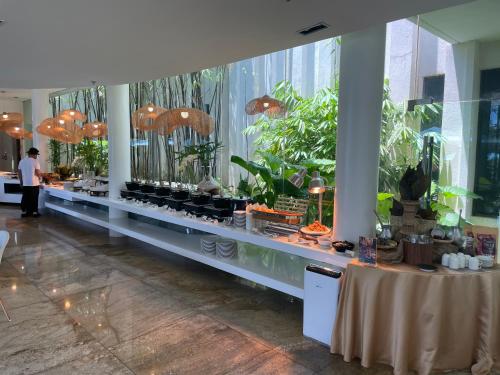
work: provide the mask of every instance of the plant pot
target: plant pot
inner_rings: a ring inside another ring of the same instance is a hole
[[[170,196],[171,192],[172,189],[168,186],[158,186],[160,187],[155,187],[155,194],[159,196]]]
[[[155,186],[151,184],[140,184],[139,189],[140,187],[141,192],[148,194],[151,194],[155,192]]]
[[[212,201],[215,208],[222,208],[220,209],[230,208],[231,204],[231,199],[229,198],[218,196],[214,196],[213,198],[212,196]]]
[[[130,182],[125,182],[126,186],[129,191],[139,190],[139,183],[132,181],[128,181]]]
[[[211,195],[207,193],[198,192],[194,192],[192,193],[191,194],[191,199],[194,204],[199,205],[204,205],[208,204],[211,197]]]
[[[184,200],[188,199],[189,195],[189,190],[185,189],[173,189],[171,193],[172,197],[177,200]]]

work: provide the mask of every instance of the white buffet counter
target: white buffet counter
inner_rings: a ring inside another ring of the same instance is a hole
[[[22,193],[19,179],[16,178],[15,175],[7,172],[0,172],[0,203],[11,203],[20,204],[22,196]]]
[[[91,196],[87,194],[64,190],[60,187],[45,187],[44,189],[48,196],[45,203],[46,207],[154,245],[169,251],[192,259],[294,296],[303,299],[303,272],[305,265],[311,262],[329,265],[330,267],[345,268],[352,258],[335,254],[334,250],[326,251],[316,246],[308,246],[290,243],[283,237],[274,238],[225,225],[221,223],[215,223],[196,218],[187,217],[183,212],[169,212],[165,208],[149,207],[128,201]],[[207,234],[214,234],[239,241],[239,257],[232,259],[221,259],[200,252],[200,238]],[[110,208],[165,223],[167,227],[151,224],[133,217],[110,218],[105,208]],[[205,232],[202,234],[190,234],[177,230],[183,227]],[[98,206],[82,204],[88,202]]]

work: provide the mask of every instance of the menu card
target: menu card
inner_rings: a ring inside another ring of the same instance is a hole
[[[359,239],[359,254],[358,256],[359,262],[368,265],[376,266],[377,262],[377,238],[372,238],[360,236]]]

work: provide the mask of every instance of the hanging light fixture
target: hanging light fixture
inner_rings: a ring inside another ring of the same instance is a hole
[[[11,137],[17,139],[32,139],[32,132],[26,130],[26,129],[19,127],[11,127],[13,128],[9,128],[5,129],[5,133]]]
[[[107,136],[108,132],[108,128],[106,123],[97,121],[95,122],[88,123],[83,126],[83,133],[84,137],[89,138],[104,138]]]
[[[264,96],[251,100],[247,103],[245,107],[245,111],[247,115],[254,115],[262,113],[270,117],[276,118],[285,116],[286,111],[286,107],[284,103],[277,99],[264,95]]]
[[[12,112],[3,112],[0,116],[0,129],[5,129],[11,127],[22,125],[23,121],[23,117],[22,113]]]
[[[156,118],[160,115],[166,111],[166,109],[158,106],[156,106],[151,103],[145,106],[144,106],[133,112],[132,117],[132,125],[135,129],[145,131],[151,131],[159,129],[155,123]]]
[[[62,119],[66,121],[74,122],[78,121],[80,122],[84,122],[87,120],[87,116],[83,113],[77,110],[73,109],[69,109],[61,112],[57,115],[57,118]]]
[[[209,136],[215,129],[215,121],[210,115],[205,112],[195,108],[174,108],[166,111],[156,118],[155,125],[161,135],[169,135],[176,129],[182,127],[188,127],[194,130],[199,134],[203,136]]]
[[[40,134],[44,135],[63,143],[78,144],[83,140],[83,132],[81,128],[72,121],[67,121],[61,118],[48,118],[44,120],[37,126],[36,131]]]

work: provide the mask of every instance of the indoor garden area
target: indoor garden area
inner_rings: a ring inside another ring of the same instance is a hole
[[[359,17],[354,4],[303,4],[292,0],[258,5],[284,17],[272,20],[255,6],[145,1],[141,13],[133,0],[112,8],[98,2],[66,4],[58,0],[31,1],[30,16],[19,22],[26,10],[11,0],[0,11],[0,40],[10,52],[0,64],[0,374],[427,374],[500,374],[500,264],[500,27],[496,21],[500,6],[496,0],[389,1],[385,10],[361,0],[374,17]],[[97,27],[88,33],[64,30],[55,22],[37,34],[35,13],[54,21],[67,14],[91,15]],[[36,43],[48,53],[34,66]],[[125,25],[136,15],[133,30]],[[48,41],[60,41],[56,50]],[[261,26],[251,22],[261,16]],[[17,40],[24,50],[12,47]]]

